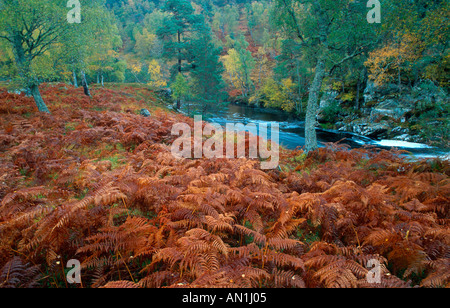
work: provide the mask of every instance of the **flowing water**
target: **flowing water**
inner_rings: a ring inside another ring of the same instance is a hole
[[[288,149],[294,149],[305,146],[304,121],[298,119],[289,113],[278,110],[254,107],[243,105],[231,104],[225,107],[218,107],[211,112],[204,119],[210,122],[216,123],[224,126],[228,123],[240,123],[245,125],[252,123],[257,125],[265,123],[269,124],[275,122],[279,124],[280,128],[279,141],[281,146]],[[412,143],[393,140],[374,140],[361,135],[333,130],[326,130],[317,128],[317,133],[319,146],[324,147],[328,143],[335,143],[341,141],[340,143],[349,145],[352,148],[360,148],[364,146],[374,146],[381,149],[390,149],[394,148],[409,151],[407,155],[414,159],[418,158],[439,157],[446,159],[450,159],[450,151],[431,147],[424,144]]]

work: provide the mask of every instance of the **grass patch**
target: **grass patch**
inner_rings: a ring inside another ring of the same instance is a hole
[[[111,170],[114,170],[121,166],[125,165],[126,163],[126,158],[123,156],[118,154],[113,156],[103,158],[98,161],[107,161],[111,162]]]

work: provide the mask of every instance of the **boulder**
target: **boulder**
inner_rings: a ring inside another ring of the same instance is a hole
[[[325,108],[329,107],[332,103],[336,102],[340,102],[337,100],[337,96],[340,94],[336,91],[326,91],[322,96],[320,102],[320,110],[322,110]]]
[[[374,82],[369,80],[363,94],[363,96],[365,104],[366,104],[375,100],[376,98],[375,91],[376,93],[376,86]]]
[[[391,134],[392,136],[396,136],[400,135],[409,134],[409,129],[407,128],[405,128],[398,126],[396,127],[391,130]]]
[[[413,110],[413,109],[405,105],[402,101],[394,99],[386,99],[375,106],[371,109],[370,118],[371,121],[375,121],[384,117],[391,118],[396,121],[401,121],[406,118],[406,115]]]
[[[382,139],[387,137],[387,134],[390,128],[387,124],[379,123],[365,123],[363,124],[355,125],[354,128],[354,132],[363,136],[365,136],[374,139]]]
[[[173,99],[172,98],[172,90],[169,88],[165,88],[167,89],[161,89],[154,91],[157,93],[163,98],[167,100]]]
[[[150,117],[151,115],[151,113],[146,109],[141,109],[140,114],[145,117]]]
[[[375,139],[382,139],[388,137],[388,132],[390,131],[390,127],[386,121],[380,123],[376,123],[363,120],[365,119],[361,119],[349,123],[343,124],[339,131],[345,132],[349,132],[353,133],[370,138]]]
[[[404,135],[400,135],[392,138],[393,140],[397,140],[402,141],[412,142],[413,140],[412,136],[411,136],[408,134],[402,134]]]

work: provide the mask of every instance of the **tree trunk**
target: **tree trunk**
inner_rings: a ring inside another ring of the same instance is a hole
[[[50,112],[41,96],[38,85],[32,85],[30,88],[31,93],[40,112],[50,113]]]
[[[77,78],[75,70],[73,70],[73,75],[74,87],[77,88],[78,88],[78,85]]]
[[[178,29],[177,33],[178,47],[178,73],[181,74],[182,70],[182,65],[181,48],[181,33]],[[177,105],[177,110],[180,110],[181,108],[181,100],[182,99],[178,98],[176,103]]]
[[[262,61],[263,61],[261,58],[261,62],[259,68],[259,75],[258,86],[260,90],[262,86],[262,65],[263,67]]]
[[[104,86],[104,77],[102,72],[101,77],[101,84],[103,88]]]
[[[318,106],[319,96],[325,74],[325,63],[323,59],[319,59],[316,67],[315,76],[312,84],[310,90],[307,108],[305,123],[305,140],[306,152],[315,151],[318,147],[316,129]]]
[[[178,72],[181,73],[182,71],[182,65],[181,48],[181,32],[179,31],[177,32],[178,48]]]
[[[13,37],[13,52],[17,66],[19,75],[20,77],[25,79],[30,67],[30,63],[27,59],[25,55],[24,44],[23,46],[22,36],[21,32],[15,32],[14,36]]]
[[[32,80],[27,76],[30,71],[31,59],[26,57],[25,52],[23,45],[22,34],[19,32],[15,32],[13,39],[13,52],[19,72],[19,76],[21,77],[24,84],[30,91],[40,112],[50,113],[41,95],[39,90],[37,81]]]
[[[365,67],[364,66],[361,70],[360,74],[358,77],[357,89],[356,104],[355,108],[358,110],[362,107],[364,107],[364,103],[363,105],[359,104],[361,103],[361,92],[363,92],[366,86],[367,82],[367,68]]]
[[[316,129],[319,98],[321,89],[326,73],[326,66],[325,61],[328,50],[328,41],[329,29],[331,24],[328,19],[326,12],[321,9],[320,1],[316,0],[313,3],[314,12],[317,12],[319,21],[318,28],[318,32],[320,43],[322,50],[319,50],[314,79],[310,87],[305,123],[305,149],[306,153],[314,151],[318,148],[317,136]]]
[[[361,80],[361,76],[358,76],[357,85],[356,101],[355,108],[357,110],[359,110],[360,106],[360,95],[362,82]]]
[[[84,89],[84,94],[87,96],[91,97],[90,90],[89,92],[89,87],[87,82],[85,72],[83,71],[81,71],[82,83],[82,85]]]
[[[296,65],[297,69],[298,87],[298,98],[300,110],[297,107],[297,112],[300,111],[300,113],[303,113],[302,98],[301,92],[302,92],[301,82],[300,65],[299,61],[297,58]]]

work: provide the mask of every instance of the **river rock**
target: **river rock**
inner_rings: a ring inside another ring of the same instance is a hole
[[[399,126],[396,126],[398,127],[393,128],[390,133],[392,137],[394,137],[400,135],[409,134],[409,130],[410,129]]]
[[[411,136],[408,134],[402,134],[404,135],[400,135],[392,138],[393,140],[397,140],[402,141],[412,142],[413,140],[412,136]]]
[[[363,96],[365,104],[367,104],[375,100],[375,94],[376,86],[374,82],[369,80],[363,94]]]
[[[145,117],[150,117],[151,115],[151,113],[146,109],[141,109],[140,114]]]
[[[336,102],[340,102],[337,99],[338,94],[339,96],[339,92],[335,91],[326,91],[322,96],[320,102],[320,110],[322,110],[325,108],[329,107],[332,103]]]
[[[443,88],[436,86],[433,82],[429,81],[424,81],[413,87],[410,94],[404,97],[409,99],[410,102],[417,105],[417,107],[424,109],[424,108],[432,106],[436,104],[444,104],[449,103],[449,96]]]
[[[169,88],[165,88],[167,89],[161,89],[154,91],[157,93],[164,98],[164,99],[169,100],[172,98],[172,90]]]
[[[389,125],[385,122],[380,123],[366,122],[361,120],[357,120],[350,123],[345,124],[338,130],[344,132],[349,132],[374,139],[382,139],[388,137],[388,133],[390,129]]]
[[[354,132],[363,136],[364,136],[375,139],[381,139],[386,137],[389,130],[389,126],[387,124],[379,123],[365,123],[363,124],[355,125],[354,128]]]
[[[370,121],[375,121],[378,119],[385,117],[391,118],[396,121],[400,121],[406,117],[406,114],[412,111],[412,108],[409,108],[400,101],[395,99],[386,99],[386,100],[376,105],[376,107],[372,108],[370,116]]]

